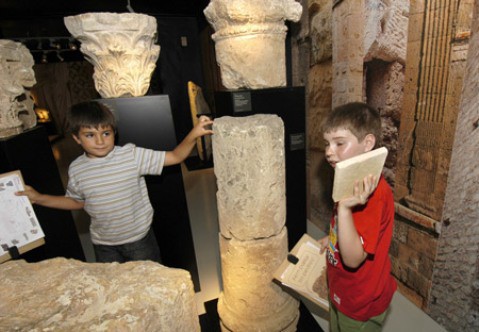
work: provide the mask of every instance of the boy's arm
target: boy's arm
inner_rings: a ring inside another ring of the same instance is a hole
[[[165,154],[165,160],[164,165],[166,166],[178,164],[184,161],[188,157],[196,143],[196,139],[202,136],[213,133],[209,126],[213,124],[212,120],[205,116],[201,116],[197,124],[189,133],[177,147],[172,151],[167,151]]]
[[[25,191],[19,191],[15,193],[18,196],[27,196],[32,204],[40,205],[46,207],[67,210],[78,210],[84,208],[84,203],[76,200],[72,198],[63,196],[58,196],[42,194],[38,192],[33,188],[29,186],[25,186]]]
[[[352,210],[355,206],[366,204],[368,198],[376,188],[374,176],[370,175],[363,180],[364,186],[364,191],[360,192],[359,187],[359,183],[355,183],[353,196],[340,201],[338,204],[337,213],[338,221],[338,239],[341,257],[344,264],[351,268],[358,268],[366,258],[367,254],[364,250],[362,242],[354,224]]]

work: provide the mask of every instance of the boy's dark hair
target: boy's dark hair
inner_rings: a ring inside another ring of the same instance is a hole
[[[352,134],[356,136],[360,143],[368,134],[374,135],[376,139],[375,149],[382,145],[381,117],[378,111],[372,107],[362,102],[352,102],[337,107],[329,114],[321,126],[321,132],[326,133],[333,131],[331,130],[344,129],[349,130]]]
[[[116,132],[116,120],[114,115],[108,107],[100,102],[93,101],[89,101],[76,104],[72,106],[68,115],[68,119],[69,129],[73,135],[77,135],[82,127],[91,128],[89,127],[97,128],[109,126]]]

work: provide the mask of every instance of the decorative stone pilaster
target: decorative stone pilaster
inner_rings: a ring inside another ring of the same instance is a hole
[[[251,0],[212,0],[204,11],[205,16],[216,32],[211,36],[215,43],[217,61],[221,69],[222,84],[229,89],[249,88],[256,89],[286,86],[285,48],[285,40],[287,28],[284,24],[284,20],[299,21],[302,11],[301,4],[293,0],[267,0],[263,1]]]
[[[81,51],[89,62],[93,64],[95,87],[103,98],[136,97],[145,95],[149,87],[151,77],[159,56],[160,46],[155,44],[157,36],[157,24],[155,18],[144,14],[128,13],[88,13],[65,17],[64,22],[70,33],[81,42]]]
[[[33,109],[33,102],[30,97],[30,93],[24,88],[30,88],[36,83],[35,76],[33,69],[34,61],[32,56],[29,51],[23,44],[9,40],[0,40],[0,137],[7,137],[19,134],[24,130],[36,126],[36,116]]]
[[[285,225],[286,210],[285,181],[284,130],[283,122],[278,116],[261,114],[245,117],[222,117],[215,120],[213,140],[214,167],[218,186],[217,199],[220,228],[219,237],[222,269],[223,291],[219,296],[218,307],[222,331],[295,331],[299,315],[298,302],[272,281],[273,273],[285,258],[288,252],[287,231]]]

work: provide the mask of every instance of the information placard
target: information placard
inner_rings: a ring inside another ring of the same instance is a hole
[[[32,206],[29,200],[26,196],[16,196],[15,192],[23,190],[24,186],[22,176],[20,171],[7,172],[9,173],[0,174],[0,209],[1,213],[0,222],[0,263],[8,260],[12,258],[10,252],[11,248],[16,248],[20,254],[44,244],[44,233],[36,216]]]

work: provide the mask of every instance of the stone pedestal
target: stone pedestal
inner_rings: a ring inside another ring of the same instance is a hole
[[[273,273],[285,258],[288,252],[287,230],[285,226],[285,208],[286,204],[285,185],[284,129],[282,119],[275,115],[260,114],[244,117],[223,117],[215,119],[213,141],[213,150],[218,188],[217,199],[220,228],[220,248],[222,267],[223,291],[219,296],[218,307],[222,331],[295,331],[299,315],[299,303],[273,282]]]

